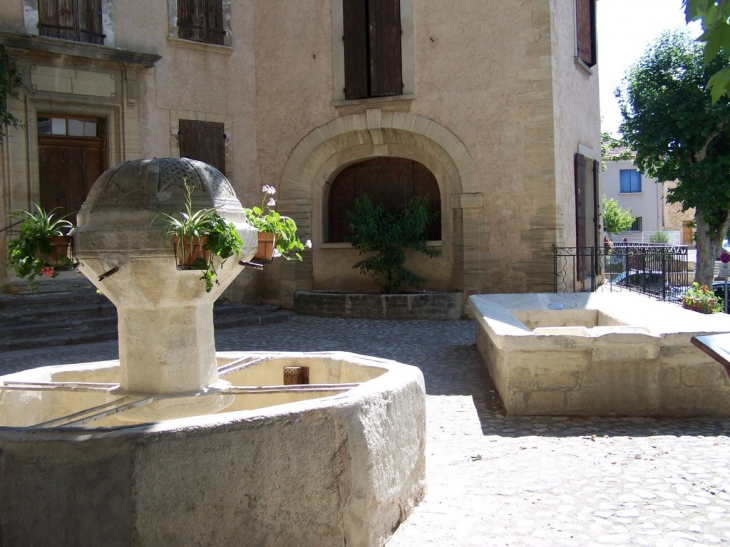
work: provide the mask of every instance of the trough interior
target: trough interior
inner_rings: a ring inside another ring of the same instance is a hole
[[[582,309],[548,310],[540,309],[542,310],[512,310],[511,313],[516,318],[527,328],[532,331],[538,328],[561,327],[581,327],[590,328],[608,326],[626,326],[627,324],[597,309]]]
[[[28,427],[67,416],[122,399],[122,394],[103,391],[79,391],[59,386],[55,389],[43,390],[0,390],[0,427]],[[284,367],[296,366],[309,367],[309,384],[327,384],[360,383],[376,378],[386,372],[385,368],[352,363],[338,358],[274,358],[261,361],[226,374],[221,374],[221,379],[236,387],[283,386]],[[120,367],[104,364],[103,366],[83,367],[73,370],[55,368],[37,369],[11,376],[14,381],[41,382],[76,382],[119,383]],[[217,394],[203,395],[187,398],[191,402],[198,397],[232,397],[233,403],[216,413],[243,411],[326,397],[342,393],[342,391],[292,391],[273,393]],[[117,415],[110,415],[81,426],[85,428],[130,426],[148,422],[151,420],[120,420]],[[218,360],[221,367],[232,360]]]

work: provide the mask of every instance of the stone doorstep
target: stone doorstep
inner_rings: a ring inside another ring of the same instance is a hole
[[[394,294],[343,293],[317,291],[295,291],[294,296],[294,311],[301,314],[328,317],[403,320],[454,320],[462,318],[464,314],[462,293],[416,293]]]

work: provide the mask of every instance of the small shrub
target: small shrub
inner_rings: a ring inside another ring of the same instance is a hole
[[[656,232],[652,234],[649,240],[649,243],[656,244],[669,244],[669,235],[664,232]]]
[[[354,211],[348,211],[351,235],[345,239],[362,254],[376,253],[374,255],[355,264],[352,268],[358,268],[362,274],[372,275],[385,293],[395,294],[403,285],[417,289],[425,280],[404,267],[406,256],[405,249],[411,249],[431,257],[439,256],[440,252],[429,250],[426,245],[428,225],[437,218],[438,213],[428,213],[428,197],[417,197],[412,199],[407,209],[398,213],[388,210],[381,204],[375,207],[366,195],[355,200]]]

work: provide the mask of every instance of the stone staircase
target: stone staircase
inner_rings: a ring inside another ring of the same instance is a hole
[[[97,293],[95,289],[85,278],[71,277],[65,279],[54,279],[55,284],[43,283],[36,294],[22,290],[20,294],[0,294],[0,352],[43,347],[51,347],[117,340],[117,319],[116,308],[106,297]],[[280,310],[277,306],[240,304],[218,301],[214,307],[214,324],[216,329],[223,329],[283,322],[291,316],[291,312]]]

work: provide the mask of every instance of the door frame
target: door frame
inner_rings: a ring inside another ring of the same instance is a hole
[[[27,109],[26,148],[28,152],[28,169],[27,186],[25,195],[15,195],[11,196],[12,209],[27,209],[32,202],[40,203],[39,138],[37,127],[37,119],[39,115],[46,116],[57,116],[85,118],[102,118],[104,122],[103,135],[105,142],[103,157],[105,169],[121,162],[123,157],[123,142],[120,137],[121,119],[122,114],[120,105],[106,105],[70,100],[65,101],[47,100],[30,98],[27,102]]]

